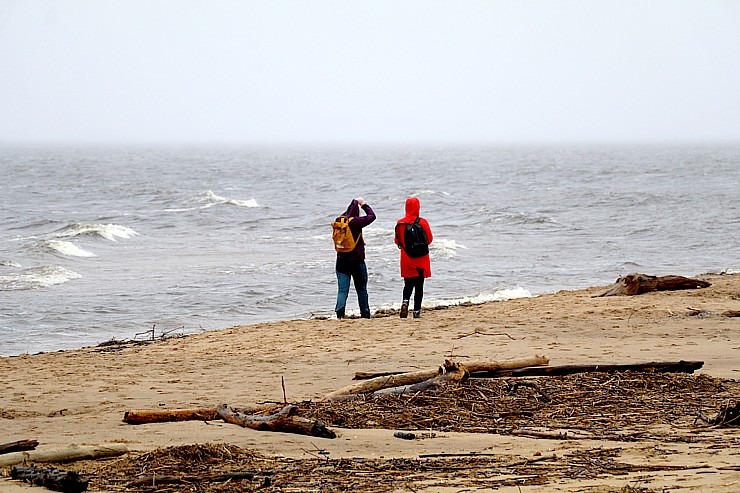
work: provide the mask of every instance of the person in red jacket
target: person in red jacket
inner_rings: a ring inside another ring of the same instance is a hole
[[[418,219],[418,223],[423,229],[426,236],[427,244],[431,244],[433,239],[432,231],[426,219],[420,217],[420,203],[418,198],[411,197],[406,199],[405,208],[406,216],[397,222],[395,229],[395,242],[400,250],[400,270],[401,276],[404,280],[403,299],[400,315],[401,318],[407,318],[409,305],[412,293],[414,294],[413,316],[418,319],[421,313],[424,279],[431,276],[430,258],[428,253],[421,256],[415,257],[408,255],[405,243],[405,230],[407,225],[412,224]]]

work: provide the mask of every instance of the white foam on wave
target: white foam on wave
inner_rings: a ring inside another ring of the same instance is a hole
[[[430,256],[433,258],[448,258],[457,257],[457,249],[467,249],[467,247],[458,243],[454,240],[442,238],[435,238],[429,246],[430,252]]]
[[[440,191],[428,189],[429,190],[421,190],[411,194],[411,197],[427,196],[442,195],[448,197],[450,196],[450,193],[444,191]]]
[[[520,298],[529,298],[533,296],[531,292],[521,287],[511,288],[498,290],[492,293],[481,293],[477,295],[451,299],[439,299],[425,300],[422,304],[423,308],[428,309],[439,307],[454,306],[472,304],[474,305]],[[401,306],[401,302],[397,303],[380,305],[379,309],[391,309],[398,310]]]
[[[423,306],[433,307],[440,306],[450,306],[466,304],[480,304],[511,299],[533,297],[529,290],[520,287],[512,288],[498,290],[492,293],[481,293],[477,295],[464,297],[456,299],[450,299],[432,300],[423,304]]]
[[[7,267],[22,268],[21,264],[18,263],[13,261],[7,260],[0,260],[0,267]]]
[[[62,240],[48,240],[41,243],[46,247],[46,248],[66,256],[81,257],[94,257],[97,255],[80,247],[70,242]]]
[[[139,235],[136,231],[127,227],[115,224],[86,224],[76,223],[68,226],[57,232],[55,236],[61,238],[73,238],[79,236],[98,236],[115,242],[117,238],[127,239]]]
[[[249,199],[245,200],[223,197],[216,194],[213,191],[209,190],[200,194],[190,199],[185,203],[201,204],[196,207],[181,209],[167,209],[173,211],[184,211],[196,209],[204,209],[219,205],[231,205],[239,207],[254,208],[259,208],[260,206],[255,199]]]
[[[64,283],[70,280],[81,278],[79,274],[60,266],[41,266],[27,269],[13,275],[4,276],[0,276],[0,291],[10,291],[27,290],[43,288]]]

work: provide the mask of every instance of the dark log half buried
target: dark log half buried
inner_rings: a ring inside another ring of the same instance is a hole
[[[0,444],[0,454],[23,451],[32,450],[36,448],[39,443],[37,440],[22,440],[18,441]]]
[[[653,372],[692,373],[703,366],[703,361],[682,361],[674,362],[649,362],[643,363],[619,364],[566,365],[539,367],[532,367],[517,369],[474,372],[470,372],[470,378],[526,377],[531,376],[561,376],[581,373],[598,372],[605,373],[625,371],[642,372],[648,371]]]
[[[87,480],[81,478],[77,472],[53,468],[41,468],[34,466],[14,466],[11,470],[11,478],[17,480],[23,481],[55,491],[67,493],[80,493],[87,490],[88,484]]]
[[[638,273],[632,273],[622,277],[618,278],[614,286],[605,292],[593,297],[617,296],[621,295],[626,296],[632,296],[654,291],[661,291],[705,288],[711,286],[711,283],[703,280],[671,275],[657,277]]]

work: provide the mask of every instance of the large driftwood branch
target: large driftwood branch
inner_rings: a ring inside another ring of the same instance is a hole
[[[0,444],[0,454],[4,454],[8,453],[21,451],[32,450],[38,446],[39,442],[36,440],[22,440],[18,441],[2,444]]]
[[[511,369],[542,365],[548,365],[549,359],[543,356],[531,357],[500,361],[472,361],[461,364],[457,364],[447,361],[444,365],[437,368],[406,373],[382,376],[362,381],[332,392],[326,395],[323,400],[341,399],[347,396],[371,393],[379,390],[416,384],[436,377],[446,373],[447,368],[461,368],[471,373],[477,371],[489,371],[503,369]]]
[[[508,370],[502,370],[471,372],[471,378],[527,377],[532,376],[561,376],[580,373],[608,373],[622,371],[644,372],[646,371],[676,373],[692,373],[703,366],[703,361],[679,361],[677,362],[655,362],[624,364],[601,364],[579,365],[567,365],[524,368]]]
[[[166,422],[173,422],[191,420],[200,420],[205,421],[220,420],[221,416],[218,413],[218,409],[214,408],[173,409],[165,410],[158,409],[154,410],[130,410],[125,412],[123,421],[129,424],[146,424]],[[255,414],[272,413],[282,408],[284,405],[276,404],[257,404],[231,408],[243,414]]]
[[[128,449],[123,444],[110,444],[103,446],[84,446],[72,445],[61,449],[49,450],[39,450],[20,452],[16,452],[0,456],[0,467],[7,466],[11,466],[27,462],[43,463],[44,462],[70,462],[74,461],[118,456],[127,453]]]
[[[143,424],[163,422],[170,422],[192,420],[210,421],[220,419],[218,414],[216,408],[198,408],[196,409],[180,409],[158,410],[131,410],[124,413],[123,421],[129,424]]]
[[[224,421],[248,428],[260,431],[268,431],[292,433],[327,438],[336,438],[335,432],[325,426],[322,422],[293,415],[298,410],[297,406],[291,405],[285,406],[280,412],[267,416],[244,414],[226,404],[222,404],[217,409],[219,414]]]
[[[658,291],[704,288],[711,286],[711,283],[703,280],[671,275],[658,277],[637,273],[631,273],[616,280],[615,285],[605,292],[594,297],[614,296],[621,295],[630,296],[642,294],[647,292]]]
[[[54,491],[59,491],[65,493],[80,493],[86,491],[88,486],[88,481],[84,479],[76,472],[53,468],[40,468],[33,466],[14,466],[11,470],[11,478],[27,482],[37,486],[41,486]]]

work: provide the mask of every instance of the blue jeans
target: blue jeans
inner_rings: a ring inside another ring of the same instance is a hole
[[[370,312],[367,288],[368,276],[365,261],[353,265],[349,271],[342,271],[336,270],[338,285],[337,301],[335,310],[340,318],[344,316],[345,309],[350,287],[350,281],[353,280],[358,299],[362,319],[363,318],[370,318]]]

